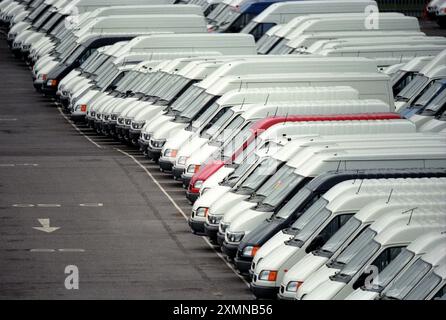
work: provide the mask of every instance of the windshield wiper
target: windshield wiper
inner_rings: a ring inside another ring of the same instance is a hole
[[[275,207],[271,205],[266,203],[260,202],[260,204],[259,202],[255,208],[256,211],[267,212],[273,212]]]
[[[328,250],[322,249],[320,249],[315,251],[312,253],[316,256],[319,256],[329,258],[333,255],[333,252],[332,252]]]
[[[337,260],[333,260],[335,261],[328,262],[327,265],[326,263],[327,267],[332,268],[341,269],[344,265],[345,267],[345,263]]]
[[[339,282],[348,283],[352,278],[352,276],[339,272],[329,277],[330,279],[331,280]]]
[[[398,96],[394,99],[397,101],[402,101],[407,102],[409,99],[405,97],[397,95]]]

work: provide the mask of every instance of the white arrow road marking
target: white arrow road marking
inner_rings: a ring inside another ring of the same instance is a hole
[[[38,219],[38,220],[42,227],[33,227],[34,229],[48,233],[51,233],[61,228],[59,227],[50,227],[50,219],[46,218],[42,219]]]

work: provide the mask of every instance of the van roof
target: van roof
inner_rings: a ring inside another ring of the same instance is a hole
[[[182,34],[168,33],[170,34],[153,34],[136,37],[129,42],[126,49],[133,51],[145,51],[150,50],[154,51],[159,50],[170,50],[181,51],[181,48],[192,48],[196,51],[216,51],[216,49],[225,49],[227,54],[251,54],[255,56],[256,52],[254,39],[251,35],[238,33],[228,34],[191,33],[188,34],[183,32]],[[230,50],[239,50],[235,52],[229,51]]]
[[[296,100],[292,99],[280,102],[271,102],[266,105],[263,103],[255,103],[250,105],[246,105],[233,108],[232,110],[236,112],[243,112],[241,116],[245,119],[257,119],[275,115],[275,112],[279,109],[285,111],[284,109],[288,110],[288,114],[293,115],[318,114],[333,115],[348,114],[353,112],[358,113],[368,113],[389,112],[390,107],[386,103],[381,100],[375,99],[365,99],[361,100],[357,99],[346,99],[333,100],[328,97],[323,101],[324,96],[319,100]],[[313,98],[320,98],[316,96]]]
[[[446,252],[444,245],[446,242],[446,233],[440,232],[430,232],[420,236],[413,241],[407,248],[409,250],[418,254],[425,254],[432,250],[438,250],[439,244],[443,248],[443,252]],[[429,210],[429,206],[423,206],[423,207]],[[425,200],[421,201],[425,203]],[[444,230],[446,232],[446,226]],[[444,209],[444,204],[443,207]]]
[[[317,176],[308,183],[305,188],[314,192],[320,190],[326,190],[343,181],[353,179],[367,179],[390,178],[401,178],[405,177],[410,178],[433,177],[446,177],[446,165],[445,168],[436,168],[398,169],[368,169],[356,170],[334,171],[328,171]]]
[[[431,191],[428,187],[428,190],[417,191],[414,192],[392,194],[390,199],[387,197],[375,200],[367,204],[363,207],[355,214],[355,218],[359,220],[363,223],[372,223],[390,211],[400,210],[401,212],[413,209],[415,207],[423,207],[429,209],[437,209],[446,205],[445,194],[437,190]],[[419,252],[421,247],[413,247],[413,251]],[[432,241],[432,236],[431,232],[428,241]]]
[[[432,265],[436,266],[441,261],[445,259],[446,255],[446,251],[443,242],[443,245],[436,246],[432,248],[427,252],[425,254],[422,258],[424,261]],[[440,231],[429,233],[430,234],[428,235],[433,234],[434,238],[436,236],[443,239],[446,237],[446,228],[443,228],[445,229]]]
[[[440,66],[442,66],[446,65],[446,50],[444,50],[441,52],[434,58],[425,66],[420,71],[420,73],[424,74],[428,74],[432,72],[431,70],[436,69]]]
[[[245,104],[258,103],[262,101],[266,104],[270,101],[289,99],[298,100],[305,100],[316,99],[320,100],[327,99],[354,99],[358,98],[358,91],[348,86],[335,86],[331,87],[290,87],[250,88],[243,88],[239,90],[232,90],[226,93],[217,100],[217,103],[223,105],[241,101]]]
[[[312,56],[309,55],[304,57],[289,55],[287,56],[277,56],[271,59],[249,60],[244,60],[227,63],[223,65],[210,76],[200,83],[201,87],[205,88],[209,87],[222,77],[231,75],[240,77],[252,74],[275,74],[297,72],[295,73],[324,72],[335,72],[339,70],[346,72],[359,72],[359,70],[365,72],[377,72],[377,64],[372,60],[364,58],[331,58]]]
[[[260,23],[265,21],[270,22],[272,14],[280,17],[280,23],[285,23],[289,21],[289,19],[284,19],[284,16],[293,16],[317,13],[327,13],[342,12],[346,13],[351,12],[363,12],[366,7],[370,5],[376,5],[376,1],[362,0],[353,1],[349,0],[335,0],[327,2],[327,1],[314,0],[312,1],[300,1],[280,2],[272,4],[255,17],[254,17],[253,21]]]
[[[303,164],[297,165],[296,173],[302,176],[315,176],[325,171],[334,170],[345,170],[375,168],[402,168],[402,164],[406,168],[444,168],[446,165],[446,155],[444,146],[421,148],[417,149],[408,147],[366,150],[362,149],[358,150],[353,149],[334,152],[328,151],[327,152],[321,151],[314,154],[309,161]]]
[[[416,208],[411,217],[410,212],[401,212],[401,210],[390,211],[389,214],[379,219],[370,226],[371,229],[378,232],[374,239],[383,246],[400,244],[402,245],[410,243],[419,236],[429,231],[442,230],[446,228],[445,221],[445,213],[444,209],[434,209]]]
[[[152,15],[163,14],[186,14],[203,15],[201,7],[197,5],[189,4],[191,5],[179,4],[156,4],[144,3],[146,4],[132,5],[121,5],[105,7],[101,7],[94,10],[88,14],[92,17],[102,17],[116,15],[137,15],[148,14]]]
[[[431,61],[433,60],[433,56],[424,56],[420,57],[415,57],[405,64],[400,68],[400,71],[414,72],[418,72]]]

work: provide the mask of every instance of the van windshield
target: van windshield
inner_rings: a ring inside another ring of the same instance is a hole
[[[243,175],[244,176],[253,165],[254,164],[258,162],[259,157],[257,155],[253,155],[255,156],[249,161],[244,161],[230,174],[222,181],[221,185],[225,186],[234,187],[240,179]]]
[[[207,122],[208,119],[212,117],[212,115],[213,115],[219,111],[220,105],[216,102],[215,102],[210,106],[202,113],[198,119],[194,120],[192,124],[192,127],[194,131],[198,130],[203,124]],[[221,111],[226,111],[222,109]]]
[[[281,165],[280,161],[271,157],[267,157],[260,162],[257,166],[245,179],[241,185],[237,188],[236,193],[248,194],[246,192],[252,193],[256,191],[266,180],[274,174]]]
[[[231,109],[227,109],[219,118],[213,125],[203,132],[202,137],[210,139],[210,138],[214,136],[225,123],[230,119],[231,119],[234,113]]]
[[[437,275],[433,272],[426,277],[427,278],[422,279],[420,283],[403,299],[406,300],[425,300],[431,291],[437,286],[441,283],[442,279]]]
[[[292,197],[290,201],[277,212],[276,217],[280,219],[286,219],[292,215],[296,210],[300,209],[303,204],[313,195],[312,191],[306,188],[302,188],[295,196]]]
[[[171,108],[174,112],[179,114],[180,113],[193,104],[196,104],[198,99],[200,102],[203,97],[208,97],[204,89],[195,85],[193,85],[180,97],[172,104]]]
[[[343,244],[348,240],[361,225],[361,221],[353,217],[352,217],[326,242],[320,250],[313,252],[313,254],[317,256],[321,256],[329,258],[340,249]]]
[[[277,24],[273,23],[257,23],[256,21],[252,20],[241,30],[241,33],[250,34],[254,36],[255,41],[257,41],[269,30]]]
[[[61,14],[56,12],[42,27],[41,30],[45,32],[46,32],[56,24],[56,23],[62,16]]]
[[[186,89],[186,87],[191,86],[191,84],[195,82],[196,81],[180,76],[179,75],[177,80],[171,88],[163,94],[163,99],[170,102],[176,97],[180,94],[181,91]]]
[[[419,109],[423,109],[432,99],[433,98],[443,90],[444,90],[444,84],[437,80],[430,83],[429,86],[424,92],[418,99],[414,101],[413,106],[414,108]]]
[[[393,280],[412,259],[414,257],[414,253],[404,248],[396,258],[376,277],[374,279],[372,283],[371,291],[380,292]]]
[[[335,260],[328,263],[329,268],[335,268],[340,269],[348,263],[356,254],[364,249],[373,239],[376,235],[376,232],[369,228],[367,228],[353,241],[349,244]]]
[[[419,259],[411,265],[408,269],[393,282],[390,285],[384,292],[383,296],[392,299],[396,299],[401,300],[408,294],[411,289],[415,287],[426,274],[431,270],[432,266],[426,262],[421,259]]]
[[[323,223],[329,219],[331,215],[331,211],[324,207],[323,207],[314,215],[313,219],[309,220],[295,236],[292,240],[293,244],[297,245],[298,247],[302,247],[308,240],[319,228]]]
[[[61,60],[65,63],[69,65],[73,63],[75,60],[79,58],[86,49],[83,45],[79,45],[72,53],[68,55],[64,55],[64,53],[61,57]]]
[[[285,165],[272,177],[260,188],[256,195],[264,198],[259,206],[264,209],[261,210],[274,211],[272,210],[281,204],[283,200],[287,197],[289,193],[293,190],[303,181],[303,177],[298,175],[294,172],[296,168]]]
[[[403,89],[402,89],[400,93],[396,96],[395,100],[398,101],[403,101],[407,102],[408,101],[421,90],[428,81],[429,79],[426,77],[422,75],[418,75]]]
[[[278,44],[284,39],[278,36],[274,35],[264,39],[266,40],[262,43],[259,43],[258,46],[258,53],[263,54],[267,54]]]
[[[240,130],[244,123],[244,119],[241,115],[237,115],[223,130],[221,130],[219,134],[213,140],[216,144],[221,146],[225,144],[226,140],[228,142],[224,147],[222,154],[225,158],[231,158],[236,150],[242,147],[243,144],[246,140],[251,134],[251,132],[249,129],[249,125]],[[234,137],[235,133],[237,135]]]
[[[309,207],[291,226],[290,231],[292,234],[296,234],[302,230],[305,226],[323,211],[328,203],[328,201],[324,198],[320,198]]]
[[[292,49],[292,48],[287,45],[288,41],[288,39],[283,38],[280,42],[280,43],[275,46],[276,47],[269,52],[272,54],[287,54],[294,49]]]
[[[223,12],[228,5],[222,2],[221,2],[209,13],[208,17],[207,17],[210,22],[215,21],[218,16]]]
[[[422,115],[434,115],[438,112],[445,106],[446,102],[446,90],[442,90],[440,94],[439,94],[431,101],[429,103],[426,107],[422,113]]]
[[[200,95],[196,97],[193,102],[183,108],[182,108],[181,112],[178,116],[180,117],[175,120],[176,121],[181,121],[181,122],[193,120],[205,107],[213,101],[215,101],[218,97],[215,96],[204,91],[200,94]],[[177,109],[177,111],[181,111],[179,110]]]
[[[415,78],[418,73],[416,72],[409,72],[401,70],[391,76],[392,89],[393,89],[394,96],[397,96],[401,91],[403,89]]]

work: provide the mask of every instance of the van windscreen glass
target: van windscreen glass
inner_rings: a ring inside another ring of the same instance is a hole
[[[331,212],[324,206],[317,211],[312,217],[312,219],[307,220],[306,223],[301,225],[301,229],[299,229],[297,233],[291,241],[295,246],[302,247],[303,245],[331,215]]]
[[[257,51],[261,54],[268,54],[275,46],[279,44],[283,38],[282,38],[275,35],[268,37],[263,43],[259,43],[257,49],[258,47]]]
[[[195,85],[193,85],[185,92],[172,104],[171,109],[178,113],[180,113],[187,108],[193,103],[194,103],[199,96],[203,93],[205,93],[204,89]]]
[[[281,165],[280,161],[271,157],[267,157],[261,161],[253,171],[246,177],[241,185],[237,188],[237,193],[245,193],[247,190],[251,193],[256,191],[266,180],[274,174]]]
[[[284,38],[282,38],[278,44],[268,53],[273,54],[285,54],[289,52],[290,47],[288,45],[287,47],[288,39]]]
[[[176,111],[180,111],[179,116],[184,119],[188,119],[192,120],[214,97],[215,99],[215,96],[203,91],[200,95],[196,97],[196,99],[188,105],[182,106],[181,110],[179,109],[175,109]]]
[[[192,124],[192,127],[194,130],[195,131],[203,125],[208,119],[212,117],[213,114],[217,113],[217,112],[219,109],[219,104],[215,102],[212,105],[207,108],[206,109],[198,118],[199,119],[194,120]]]
[[[425,107],[429,101],[444,89],[442,82],[438,81],[434,81],[429,84],[428,88],[425,89],[423,94],[417,99],[414,101],[413,106],[417,109],[421,109]]]
[[[227,186],[231,187],[231,188],[235,186],[241,177],[245,175],[252,166],[254,163],[258,162],[258,156],[256,156],[250,161],[245,161],[240,164],[237,168],[222,181],[221,185]]]
[[[327,199],[321,198],[320,198],[309,207],[292,225],[291,228],[296,235],[300,230],[301,230],[315,217],[325,208],[328,203]]]
[[[443,89],[440,94],[439,94],[427,105],[421,115],[425,115],[429,116],[434,115],[438,112],[445,106],[446,102],[446,90],[444,89]]]
[[[371,242],[376,235],[376,232],[369,228],[367,228],[353,241],[349,244],[335,260],[330,263],[330,267],[340,269],[344,266],[359,252],[369,243]]]
[[[173,86],[163,95],[163,99],[167,101],[170,101],[176,97],[192,80],[181,76],[178,76],[178,78]]]
[[[378,276],[373,279],[372,286],[371,290],[373,291],[380,292],[393,280],[412,259],[414,257],[414,253],[404,248],[396,258],[381,272],[380,272]]]
[[[317,256],[331,257],[354,233],[361,225],[361,221],[353,217],[352,217],[324,244],[322,248],[314,253]]]
[[[220,116],[218,120],[209,128],[202,134],[202,137],[208,138],[209,139],[215,135],[219,130],[228,120],[232,118],[232,116],[234,113],[231,109],[227,109],[224,113],[224,114]]]
[[[235,116],[224,129],[220,131],[216,137],[211,139],[214,143],[220,146],[224,146],[222,153],[223,156],[227,158],[231,158],[234,153],[234,151],[239,149],[245,141],[244,138],[250,136],[251,132],[247,126],[241,130],[240,129],[244,124],[244,118],[240,115]],[[234,137],[235,133],[238,136]],[[225,146],[225,144],[228,140],[228,142]]]
[[[296,168],[285,165],[276,172],[255,194],[263,198],[261,205],[269,207],[269,211],[271,211],[280,204],[284,199],[304,178],[294,173],[295,169]]]
[[[303,188],[287,202],[287,204],[280,209],[275,216],[280,219],[286,219],[292,215],[296,210],[300,209],[303,204],[307,202],[308,198],[312,196],[313,195],[312,191],[306,188]]]
[[[225,10],[225,9],[228,5],[224,3],[219,3],[210,13],[207,18],[210,21],[208,22],[212,22],[215,21],[215,20],[221,12]]]
[[[429,294],[434,288],[440,284],[442,280],[439,276],[432,272],[426,278],[422,279],[420,283],[406,296],[405,295],[404,300],[425,300]]]
[[[415,287],[426,274],[431,270],[432,266],[420,258],[412,264],[408,269],[393,282],[392,282],[388,288],[383,292],[384,296],[389,297],[395,299],[401,300],[409,293],[411,289]]]
[[[407,102],[408,101],[416,94],[421,90],[428,81],[429,79],[426,77],[422,75],[417,75],[405,88],[401,90],[401,92],[397,95],[395,100],[398,101],[403,101]]]

